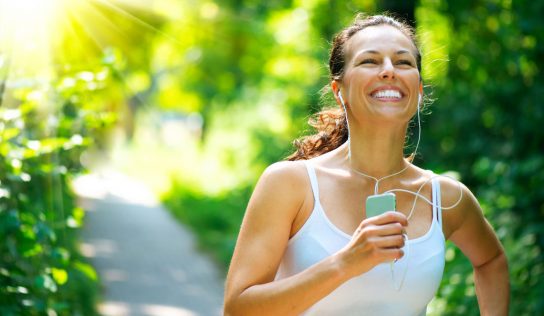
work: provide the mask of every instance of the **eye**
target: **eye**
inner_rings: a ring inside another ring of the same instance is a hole
[[[403,60],[398,60],[397,63],[399,65],[404,65],[413,66],[413,63],[411,61],[402,59]]]
[[[377,60],[369,58],[365,59],[363,59],[360,63],[359,61],[359,65],[366,64],[376,64],[378,63]]]

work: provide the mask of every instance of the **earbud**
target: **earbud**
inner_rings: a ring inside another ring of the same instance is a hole
[[[420,94],[422,93],[418,94],[418,108],[420,106],[422,99],[422,95]]]

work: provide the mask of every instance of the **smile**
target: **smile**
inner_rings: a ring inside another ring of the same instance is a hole
[[[395,99],[397,100],[402,98],[402,94],[397,90],[380,90],[371,94],[371,95],[373,98],[382,99]]]

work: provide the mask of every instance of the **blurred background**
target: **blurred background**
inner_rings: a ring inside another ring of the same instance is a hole
[[[78,203],[76,182],[80,179],[87,195],[98,201],[108,194],[104,179],[114,179],[117,195],[142,204],[147,192],[173,215],[168,220],[188,226],[198,246],[219,271],[218,282],[222,283],[251,190],[265,167],[293,152],[292,140],[311,132],[306,120],[328,102],[319,92],[328,82],[327,55],[333,35],[351,22],[357,12],[376,13],[388,11],[413,23],[422,44],[424,92],[433,101],[423,117],[421,146],[415,164],[438,173],[453,172],[475,193],[509,256],[512,290],[511,315],[544,315],[544,129],[544,72],[544,1],[479,0],[471,1],[422,0],[418,1],[359,0],[343,1],[305,0],[235,1],[159,0],[0,0],[0,246],[0,315],[95,315],[102,299],[101,277],[81,246],[80,233],[86,222],[85,204]],[[438,295],[429,308],[431,315],[479,315],[470,264],[458,250],[448,243],[446,270]],[[134,189],[136,183],[143,183],[146,189]],[[96,232],[92,225],[85,234]]]

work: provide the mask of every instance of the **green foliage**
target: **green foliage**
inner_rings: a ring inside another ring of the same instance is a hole
[[[100,71],[108,71],[106,67],[95,73],[86,71],[62,78],[45,88],[35,84],[8,91],[7,95],[15,106],[0,108],[0,241],[0,315],[94,315],[98,281],[94,270],[77,251],[77,233],[83,223],[84,211],[75,205],[75,198],[69,186],[74,175],[83,171],[80,159],[82,154],[115,119],[112,115],[92,107],[93,94],[104,87],[108,75],[100,75]],[[54,87],[53,91],[46,88]]]
[[[539,14],[544,8],[543,2],[478,1],[469,3],[459,2],[440,3],[423,1],[426,6],[447,21],[449,38],[449,64],[447,76],[435,86],[436,104],[428,123],[424,125],[423,136],[422,157],[429,166],[456,168],[463,177],[463,182],[471,188],[479,199],[486,216],[497,232],[505,248],[509,259],[513,298],[511,311],[513,315],[544,315],[544,218],[544,192],[541,188],[544,179],[542,149],[544,135],[539,125],[544,118],[544,108],[540,105],[543,95],[543,75],[536,63],[544,57],[544,24]],[[456,254],[449,263],[439,295],[445,305],[440,315],[478,315],[477,304],[472,287],[471,267],[458,250],[453,250]],[[462,276],[455,287],[450,286],[455,275]],[[424,30],[427,25],[419,25]]]

